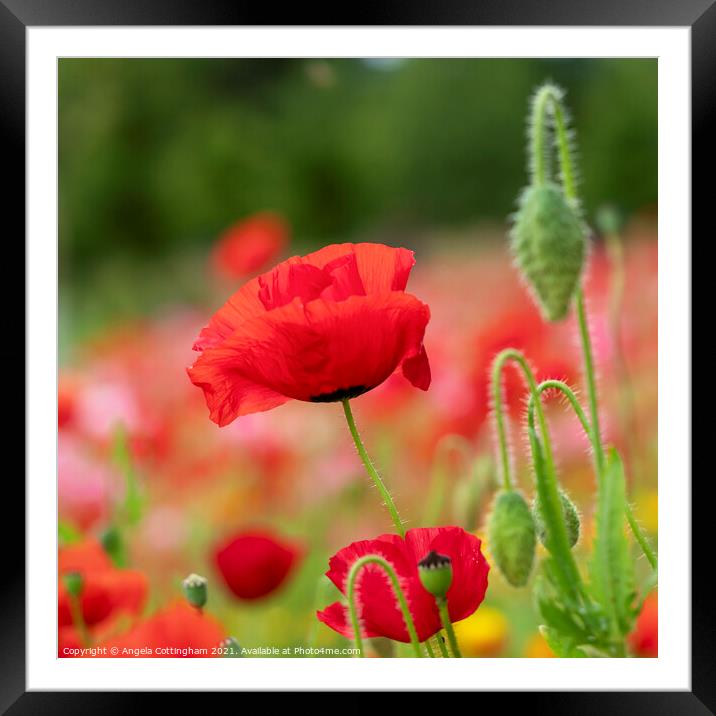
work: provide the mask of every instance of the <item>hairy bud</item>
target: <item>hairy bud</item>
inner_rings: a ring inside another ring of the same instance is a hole
[[[573,547],[579,539],[580,533],[580,520],[579,513],[576,506],[565,492],[560,489],[560,499],[565,522],[570,547]],[[546,543],[546,528],[539,500],[537,495],[533,502],[532,510],[538,536],[543,545]]]
[[[574,294],[578,286],[586,254],[586,235],[585,228],[577,210],[568,202],[560,188],[552,182],[530,186],[520,195],[519,206],[511,233],[511,246],[517,265],[533,291],[545,320],[558,321],[566,317]]]
[[[511,585],[517,587],[523,586],[527,583],[533,564],[536,544],[535,527],[531,511],[525,499],[520,493],[513,491],[499,492],[494,502],[488,524],[488,543],[489,549],[497,566]]]

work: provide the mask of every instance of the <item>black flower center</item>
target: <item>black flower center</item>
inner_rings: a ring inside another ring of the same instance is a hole
[[[360,385],[347,388],[343,388],[327,393],[323,393],[309,398],[309,401],[318,403],[337,402],[346,399],[351,399],[363,394],[371,390],[371,387]]]
[[[451,564],[451,558],[435,551],[430,551],[418,564],[419,567],[429,569],[433,569],[447,566]]]

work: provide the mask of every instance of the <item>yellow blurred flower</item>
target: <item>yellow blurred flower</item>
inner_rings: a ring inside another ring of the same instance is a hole
[[[459,622],[455,623],[454,627],[461,650],[465,656],[476,657],[488,657],[497,656],[505,646],[509,630],[507,620],[501,611],[495,608],[483,605],[471,616]]]
[[[637,498],[635,511],[637,519],[646,530],[651,533],[656,533],[658,529],[658,494],[656,490],[648,490],[640,493]]]
[[[524,651],[524,656],[528,658],[554,658],[555,654],[551,649],[544,638],[540,633],[535,633],[527,642]]]

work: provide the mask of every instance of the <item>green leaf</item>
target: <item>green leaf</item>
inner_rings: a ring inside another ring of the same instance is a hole
[[[542,635],[551,649],[558,657],[565,658],[586,658],[587,654],[570,639],[563,636],[553,629],[544,625],[539,628]]]
[[[625,508],[626,492],[623,465],[617,452],[612,448],[609,452],[603,480],[599,490],[595,527],[596,531],[593,550],[589,565],[592,595],[609,617],[613,636],[623,637],[632,630],[634,623],[634,613],[635,585],[634,568],[625,531]]]
[[[569,601],[568,596],[560,591],[559,571],[556,567],[553,558],[547,558],[542,561],[538,575],[535,581],[534,594],[536,606],[547,626],[557,633],[559,637],[581,646],[592,645],[609,645],[608,623],[603,614],[600,606],[591,601],[588,596],[585,600],[577,604]]]
[[[587,640],[587,634],[582,626],[576,622],[573,616],[575,611],[566,608],[559,600],[554,590],[550,587],[547,576],[543,573],[535,581],[534,594],[537,607],[542,618],[550,629],[558,633],[560,637],[570,639],[576,643],[581,643]]]
[[[558,514],[552,514],[550,507],[548,484],[556,481],[556,475],[548,476],[548,468],[541,443],[534,430],[529,428],[529,435],[532,452],[532,459],[538,498],[542,505],[542,512],[545,523],[545,538],[546,546],[552,558],[551,567],[551,579],[557,592],[562,596],[564,600],[574,606],[581,602],[581,596],[580,592],[581,582],[580,576],[572,557],[560,502]],[[554,528],[559,529],[562,522],[563,538],[560,542]]]

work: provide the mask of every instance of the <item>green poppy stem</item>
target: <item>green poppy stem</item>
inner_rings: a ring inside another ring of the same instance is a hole
[[[594,433],[587,417],[573,390],[563,381],[555,380],[548,380],[539,384],[537,392],[541,395],[544,391],[552,389],[560,391],[568,400],[582,426],[583,430],[590,442],[595,458],[595,471],[599,482],[602,478],[602,474],[596,458],[599,447]],[[631,506],[627,500],[625,507],[627,520],[635,538],[651,567],[656,571],[658,567],[658,560],[656,554],[653,550],[635,518]],[[528,413],[528,424],[534,429],[534,400],[530,398]]]
[[[500,352],[496,357],[493,364],[493,400],[500,448],[503,459],[503,469],[509,473],[509,461],[502,409],[500,378],[503,367],[509,361],[514,361],[524,374],[537,416],[543,446],[538,442],[535,430],[531,431],[530,439],[534,458],[536,460],[538,448],[541,456],[543,448],[544,470],[535,470],[538,490],[543,506],[543,512],[550,544],[549,548],[563,576],[564,584],[570,585],[572,596],[579,601],[584,595],[584,586],[570,547],[560,498],[552,448],[547,422],[539,395],[534,374],[523,354],[515,349],[509,348]],[[510,479],[508,475],[504,485],[510,484]]]
[[[348,600],[350,616],[354,635],[354,644],[360,656],[364,656],[355,592],[358,573],[369,564],[374,564],[382,568],[389,579],[403,617],[410,639],[416,657],[421,658],[423,657],[413,619],[408,606],[407,601],[396,573],[391,564],[385,559],[378,555],[365,555],[352,564],[346,583],[346,592]]]
[[[462,656],[452,624],[450,619],[447,601],[445,598],[438,598],[436,599],[442,623],[448,638],[453,657],[461,658]]]
[[[360,457],[370,478],[378,489],[380,493],[384,503],[388,510],[398,533],[401,537],[405,537],[405,530],[394,502],[389,492],[372,462],[366,450],[358,432],[350,405],[348,398],[341,400],[347,423]]]

